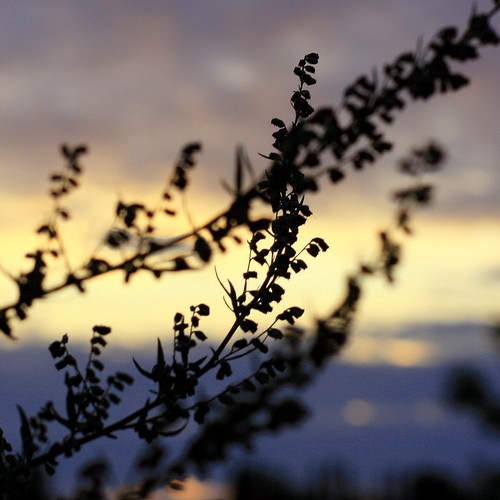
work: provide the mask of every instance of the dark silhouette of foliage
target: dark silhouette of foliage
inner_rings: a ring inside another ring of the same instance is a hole
[[[496,433],[500,433],[500,398],[498,393],[495,389],[491,387],[491,383],[479,370],[468,367],[457,368],[451,375],[447,388],[449,403],[459,409],[472,413],[481,424],[488,429]],[[498,354],[500,354],[500,325],[498,324],[492,327],[490,332],[492,341]]]
[[[467,481],[458,481],[439,471],[425,470],[402,476],[397,480],[378,487],[377,491],[363,492],[353,479],[351,474],[347,474],[345,468],[331,470],[325,473],[313,484],[307,484],[301,487],[286,481],[277,474],[271,475],[262,471],[249,469],[239,472],[234,481],[234,500],[392,500],[492,500],[498,498],[500,491],[500,478],[497,472],[487,472],[477,477],[473,477]]]
[[[308,414],[305,406],[289,389],[304,387],[347,342],[366,278],[379,275],[392,283],[401,252],[398,234],[410,233],[412,210],[431,201],[433,188],[423,177],[441,168],[445,154],[435,142],[414,149],[398,166],[411,183],[393,194],[396,211],[394,225],[379,233],[380,250],[374,260],[362,263],[347,279],[345,296],[331,313],[317,319],[314,331],[306,332],[297,324],[304,311],[300,306],[280,307],[287,283],[329,248],[327,242],[319,236],[300,246],[298,234],[312,213],[305,199],[329,183],[336,187],[348,174],[350,168],[360,171],[380,159],[393,146],[384,130],[410,102],[461,89],[469,80],[451,66],[478,57],[480,48],[500,42],[489,21],[499,8],[497,2],[488,14],[473,12],[467,28],[461,33],[455,28],[443,28],[426,47],[404,53],[378,73],[360,76],[345,91],[338,107],[313,110],[310,89],[316,82],[315,69],[320,57],[315,53],[305,54],[293,71],[300,83],[290,99],[294,115],[290,126],[274,117],[273,151],[265,156],[270,166],[258,176],[241,148],[237,150],[233,185],[225,185],[231,197],[226,209],[174,238],[164,239],[157,229],[160,219],[178,214],[180,196],[187,190],[202,146],[198,143],[185,145],[156,203],[118,201],[115,212],[116,220],[91,258],[75,266],[66,252],[60,222],[71,218],[71,210],[66,206],[83,173],[82,159],[87,147],[62,147],[65,168],[51,176],[52,214],[37,230],[44,242],[27,256],[28,270],[12,278],[18,288],[18,300],[0,309],[0,331],[13,338],[16,322],[25,320],[36,302],[70,286],[83,293],[87,282],[98,276],[121,272],[127,284],[137,273],[150,273],[158,279],[169,273],[196,270],[210,263],[215,252],[225,252],[228,240],[243,244],[235,229],[247,228],[249,255],[243,271],[243,286],[237,289],[231,281],[217,277],[233,319],[218,346],[203,348],[208,339],[202,328],[211,308],[203,303],[191,306],[188,313],[177,312],[174,317],[172,353],[167,353],[159,338],[156,345],[156,363],[150,367],[134,359],[137,374],[151,381],[151,392],[140,407],[126,415],[110,418],[110,409],[120,404],[122,392],[134,383],[131,374],[120,372],[106,376],[102,353],[112,328],[101,325],[94,326],[87,360],[83,364],[70,353],[68,334],[49,346],[57,370],[64,372],[65,406],[59,409],[51,400],[33,417],[18,406],[22,449],[15,452],[6,437],[0,432],[0,493],[7,497],[20,494],[33,471],[42,466],[49,475],[54,473],[61,458],[72,456],[88,443],[103,438],[115,438],[127,428],[151,446],[139,463],[145,479],[122,498],[142,498],[159,485],[170,484],[173,488],[191,471],[205,472],[211,463],[225,459],[230,448],[236,445],[251,446],[254,436],[296,424]],[[84,483],[75,498],[102,498],[107,471],[105,463],[94,463],[82,472]],[[174,461],[162,452],[162,439],[181,434],[192,421],[201,429]],[[260,359],[251,373],[239,380],[232,375],[235,362],[252,354]],[[199,391],[200,381],[214,377],[221,387],[210,396]],[[66,269],[59,282],[53,269],[62,260]]]

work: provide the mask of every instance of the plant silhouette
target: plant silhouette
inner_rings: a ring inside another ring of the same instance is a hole
[[[492,431],[498,434],[500,431],[500,400],[495,389],[490,386],[492,381],[485,379],[487,378],[476,369],[469,367],[462,367],[454,370],[451,375],[447,388],[449,403],[459,409],[467,411],[473,414],[480,424]],[[490,333],[494,349],[499,353],[500,341],[500,325],[496,324],[491,329]]]
[[[314,330],[306,333],[297,323],[305,311],[301,306],[279,307],[289,282],[329,247],[319,235],[300,247],[299,233],[312,214],[306,200],[319,189],[337,188],[352,169],[361,170],[377,161],[394,146],[384,132],[411,101],[427,100],[436,95],[459,90],[470,82],[454,65],[478,58],[480,49],[500,42],[489,21],[500,9],[497,1],[488,13],[473,12],[463,32],[453,27],[443,28],[426,46],[402,54],[380,71],[358,77],[346,90],[338,107],[312,108],[310,88],[316,84],[317,53],[307,53],[293,70],[299,84],[290,99],[293,113],[290,125],[280,118],[273,118],[273,150],[265,156],[269,166],[262,174],[254,171],[243,149],[237,150],[232,184],[225,185],[231,199],[225,210],[169,240],[157,230],[161,219],[175,217],[182,208],[181,197],[188,188],[202,148],[198,142],[185,145],[156,202],[116,203],[115,221],[92,256],[78,265],[73,265],[65,247],[60,221],[72,218],[69,202],[83,175],[82,159],[87,152],[86,146],[63,146],[64,168],[50,177],[53,209],[49,218],[35,230],[40,236],[40,246],[26,254],[27,270],[11,278],[18,288],[18,299],[0,309],[0,329],[7,337],[14,337],[17,323],[28,319],[31,307],[42,299],[74,286],[83,294],[87,283],[99,276],[121,273],[128,284],[138,273],[148,273],[159,279],[168,273],[194,271],[212,262],[214,251],[225,252],[229,240],[248,245],[248,258],[242,267],[243,286],[218,278],[232,319],[219,344],[206,350],[202,346],[207,340],[203,325],[210,315],[210,306],[204,303],[192,305],[187,313],[177,312],[173,319],[173,351],[167,352],[159,338],[156,345],[156,363],[149,367],[134,359],[134,375],[150,380],[151,392],[138,409],[114,419],[110,417],[110,408],[120,405],[122,393],[133,385],[133,376],[125,371],[107,375],[102,355],[112,329],[107,325],[93,326],[88,358],[83,364],[72,355],[67,334],[49,346],[57,370],[63,374],[66,393],[62,409],[49,400],[33,417],[18,405],[22,450],[15,450],[0,430],[0,491],[4,498],[24,498],[32,473],[41,467],[53,475],[60,460],[76,453],[88,443],[104,438],[116,438],[127,428],[151,446],[137,465],[144,473],[143,481],[131,486],[122,498],[143,498],[156,487],[167,484],[176,488],[189,472],[205,473],[211,464],[225,459],[230,448],[236,445],[250,446],[256,435],[296,424],[308,414],[294,388],[303,389],[347,342],[366,278],[379,275],[391,283],[401,255],[400,235],[411,233],[412,210],[431,201],[433,190],[426,176],[440,169],[446,155],[435,141],[414,149],[399,163],[399,171],[409,179],[408,185],[392,194],[395,207],[394,224],[378,234],[379,254],[371,261],[363,263],[347,278],[345,296],[330,313],[318,318]],[[107,465],[95,462],[82,473],[89,483],[77,494],[77,498],[103,498]],[[163,440],[182,433],[192,421],[200,430],[175,460],[164,454]],[[253,371],[239,380],[233,373],[233,365],[252,354],[260,359]],[[199,391],[200,382],[209,376],[220,382],[220,389],[210,396]],[[62,279],[53,269],[62,262],[65,269]],[[237,228],[248,231],[246,243],[236,233]]]

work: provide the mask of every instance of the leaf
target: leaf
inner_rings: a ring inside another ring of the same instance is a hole
[[[34,445],[32,432],[29,423],[28,419],[23,409],[20,405],[16,405],[21,419],[21,425],[20,430],[23,448],[23,452],[27,459],[31,459],[32,455],[36,451],[37,447]]]
[[[88,152],[88,150],[87,146],[83,145],[80,145],[76,147],[75,148],[73,151],[73,155],[77,157]]]
[[[307,264],[301,259],[297,259],[290,262],[290,267],[292,268],[293,272],[297,273],[305,269],[307,269]]]
[[[86,270],[87,269],[94,275],[100,274],[105,272],[109,270],[110,268],[109,264],[104,260],[100,259],[92,258],[86,266]]]
[[[275,162],[280,163],[282,162],[282,157],[280,154],[272,152],[273,153],[270,153],[268,157],[264,157],[270,160]]]
[[[236,196],[240,196],[242,192],[243,182],[243,152],[241,147],[238,147],[236,151],[236,155],[235,178],[235,182]]]
[[[276,405],[273,409],[271,427],[274,427],[273,424],[280,428],[283,425],[294,425],[305,418],[307,416],[308,412],[304,406],[296,401],[291,399],[286,399]]]
[[[103,347],[105,347],[107,344],[106,340],[100,336],[96,336],[91,338],[90,343],[93,345],[97,344]]]
[[[377,138],[373,141],[372,145],[375,151],[379,153],[390,151],[393,147],[392,143],[385,141],[381,138]]]
[[[240,327],[244,332],[248,332],[249,331],[253,333],[255,333],[256,332],[258,328],[258,324],[252,320],[251,320],[247,318],[241,322]]]
[[[209,316],[210,314],[210,309],[208,305],[202,303],[197,306],[197,314],[201,316]]]
[[[457,73],[458,74],[454,74],[450,75],[449,79],[449,83],[452,89],[455,91],[469,84],[469,79],[466,77],[462,75]]]
[[[273,365],[276,370],[282,373],[283,372],[286,370],[286,366],[287,366],[285,362],[282,358],[275,358],[272,362]]]
[[[234,342],[233,347],[233,349],[241,349],[247,346],[248,345],[248,341],[244,338],[243,338]]]
[[[273,283],[270,287],[271,290],[273,294],[277,295],[279,298],[279,300],[277,299],[273,299],[279,301],[280,299],[281,301],[281,296],[285,294],[285,290],[279,284],[275,283]]]
[[[352,161],[356,169],[360,170],[364,167],[365,163],[372,163],[375,161],[375,157],[373,155],[369,150],[365,149],[363,149],[355,154],[354,159],[353,157]]]
[[[255,232],[263,230],[267,230],[270,224],[270,220],[266,218],[260,218],[260,219],[248,221],[248,228],[249,228],[251,232],[255,233]]]
[[[219,284],[223,289],[226,294],[230,293],[228,291],[222,282],[218,274],[217,269],[218,268],[214,267],[214,271],[215,271],[216,278]]]
[[[300,213],[306,217],[310,217],[313,213],[307,205],[302,205],[299,210],[300,210]]]
[[[229,298],[230,296],[232,307],[233,305],[233,311],[237,311],[239,307],[239,305],[237,301],[237,296],[236,291],[230,280],[228,280],[229,285],[230,289],[228,293]]]
[[[0,329],[3,333],[9,337],[12,337],[12,331],[8,322],[8,319],[5,310],[1,310],[0,313]]]
[[[328,172],[330,180],[335,184],[339,182],[343,179],[344,179],[345,175],[340,169],[334,167],[329,169]]]
[[[448,42],[450,42],[457,38],[458,31],[455,27],[451,26],[452,27],[447,27],[442,29],[437,33],[437,37]]]
[[[307,63],[314,65],[318,64],[319,60],[319,54],[314,52],[306,55],[305,58],[304,58]]]
[[[271,121],[271,123],[272,125],[280,128],[284,128],[286,126],[284,122],[280,119],[276,118],[273,118]]]
[[[41,234],[45,233],[48,235],[49,239],[53,239],[57,236],[57,232],[50,226],[46,224],[45,224],[41,226],[35,231],[39,234]]]
[[[183,155],[190,156],[197,152],[201,151],[202,147],[201,143],[197,142],[192,142],[194,143],[190,143],[183,148],[182,153]]]
[[[284,320],[288,322],[288,323],[292,325],[295,323],[295,319],[299,318],[304,313],[304,309],[294,306],[287,309],[282,313],[277,316],[278,321],[279,320]]]
[[[157,342],[157,366],[159,366],[160,367],[165,365],[165,360],[164,353],[160,339],[158,337]]]
[[[195,242],[194,250],[203,262],[209,262],[212,254],[212,250],[208,242],[202,237],[198,235]]]
[[[483,14],[484,15],[477,15],[473,16],[470,20],[469,28],[467,33],[470,37],[477,38],[481,43],[486,44],[491,44],[496,45],[500,43],[500,39],[494,29],[490,25],[488,16]]]
[[[267,333],[269,337],[278,340],[282,338],[283,338],[283,333],[278,329],[274,328],[270,328]]]
[[[256,380],[262,385],[263,385],[269,382],[270,378],[268,374],[264,372],[260,371],[255,374],[255,376]]]
[[[115,376],[118,379],[125,383],[125,384],[130,385],[132,384],[134,380],[132,376],[124,372],[117,372]]]
[[[269,350],[269,348],[258,338],[254,338],[251,340],[251,344],[259,351],[263,353],[267,353]]]
[[[151,380],[154,380],[154,378],[151,372],[149,372],[142,368],[135,359],[136,358],[133,358],[133,362],[139,372],[145,377]]]
[[[108,377],[108,379],[107,381],[110,386],[112,386],[119,391],[124,391],[125,387],[123,383],[114,379],[113,377]]]
[[[222,393],[218,398],[219,401],[223,404],[227,406],[234,404],[234,398],[228,394],[226,393]]]
[[[227,377],[232,375],[232,370],[230,364],[226,361],[222,360],[220,363],[220,367],[216,375],[217,380],[222,380]]]
[[[171,183],[181,190],[181,191],[185,189],[188,183],[185,170],[181,166],[177,166],[175,172],[174,177]]]
[[[196,362],[191,362],[189,365],[192,370],[196,372],[200,367],[206,359],[209,356],[202,356],[202,357],[195,361]]]
[[[65,382],[66,387],[67,385],[66,403],[66,407],[67,417],[72,428],[76,423],[77,418],[76,401],[74,392],[70,382],[70,377],[66,371]]]
[[[190,267],[184,258],[180,257],[176,257],[174,261],[174,271],[181,271],[190,269]]]
[[[93,361],[92,359],[92,364],[95,369],[99,371],[101,371],[104,369],[104,365],[100,360],[94,359]]]
[[[61,341],[55,341],[50,344],[49,349],[51,356],[55,359],[62,357],[65,353],[66,351]]]
[[[452,381],[448,390],[450,400],[454,404],[464,406],[470,406],[474,408],[481,408],[489,398],[481,376],[469,369],[459,369],[461,370],[456,370]]]
[[[55,473],[55,467],[51,464],[47,462],[45,462],[44,465],[44,469],[48,476],[53,476]]]
[[[55,368],[58,370],[62,370],[64,368],[68,366],[68,359],[69,358],[65,357],[59,361],[55,364]]]
[[[194,414],[194,419],[198,424],[202,424],[205,422],[205,418],[208,413],[209,413],[210,409],[209,405],[205,403],[199,403]]]
[[[257,272],[255,271],[249,271],[244,273],[243,274],[243,278],[246,280],[253,278],[257,278],[258,276]]]
[[[257,389],[255,385],[251,380],[247,379],[245,379],[242,383],[241,385],[243,390],[250,392],[255,392]]]
[[[311,86],[316,84],[317,80],[309,75],[310,74],[304,73],[301,77],[303,82],[307,85]]]
[[[94,332],[99,335],[103,335],[101,336],[108,335],[110,332],[111,334],[111,328],[107,326],[105,326],[97,325],[93,327],[93,332]]]
[[[311,244],[306,247],[307,254],[308,253],[313,257],[317,257],[317,254],[318,256],[320,252],[320,248],[317,245],[313,244]]]
[[[316,243],[321,249],[324,252],[329,249],[329,246],[322,238],[316,237],[312,239],[312,242]]]
[[[112,248],[118,248],[130,241],[130,234],[126,230],[122,229],[118,229],[114,228],[109,231],[105,239],[105,243]]]
[[[207,336],[201,331],[198,330],[194,331],[194,334],[198,340],[202,341],[202,342],[206,340],[207,338]]]
[[[121,398],[115,394],[113,393],[109,393],[108,397],[111,402],[116,405],[120,403],[121,402]]]
[[[69,147],[65,144],[64,143],[61,147],[61,152],[64,157],[71,160],[73,157],[73,155]]]

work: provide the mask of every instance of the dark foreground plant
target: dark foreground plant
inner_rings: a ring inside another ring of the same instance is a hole
[[[485,470],[473,477],[459,480],[440,470],[428,469],[393,477],[384,484],[369,492],[363,490],[346,468],[342,467],[323,472],[320,478],[303,486],[294,485],[279,476],[256,470],[245,470],[239,473],[234,482],[234,492],[233,500],[293,500],[436,500],[444,499],[449,500],[494,500],[500,497],[500,476],[498,471],[489,471]]]
[[[226,458],[228,450],[236,444],[250,447],[255,435],[298,423],[308,412],[291,388],[303,388],[347,342],[365,278],[380,274],[392,283],[401,252],[396,233],[411,233],[411,210],[432,200],[432,186],[424,178],[441,167],[445,154],[435,142],[415,149],[399,163],[400,171],[412,180],[408,186],[393,193],[396,210],[394,225],[379,234],[379,254],[371,261],[361,263],[347,281],[345,297],[331,313],[317,320],[314,330],[306,332],[296,325],[304,310],[300,306],[280,307],[287,282],[308,267],[309,261],[328,249],[327,241],[318,236],[302,245],[298,235],[312,213],[305,199],[328,184],[338,185],[352,168],[360,170],[376,161],[393,146],[383,131],[409,102],[460,89],[469,82],[452,64],[477,58],[482,46],[500,42],[488,21],[500,9],[497,2],[488,14],[473,13],[463,34],[453,27],[441,30],[426,47],[402,54],[380,72],[361,76],[347,88],[338,107],[313,110],[309,88],[315,84],[315,70],[320,56],[313,52],[302,57],[294,71],[300,83],[290,99],[294,114],[291,125],[274,117],[273,151],[264,157],[270,162],[264,174],[255,173],[242,149],[237,150],[233,185],[225,185],[231,197],[227,209],[175,238],[164,239],[159,229],[162,218],[175,217],[201,148],[197,142],[185,146],[156,204],[118,202],[115,222],[101,245],[89,259],[75,267],[66,251],[59,222],[71,217],[65,201],[81,180],[84,146],[61,148],[67,163],[61,172],[51,175],[52,215],[37,230],[44,242],[26,256],[30,263],[28,270],[12,278],[18,289],[18,300],[0,309],[0,331],[12,338],[16,322],[27,319],[30,308],[41,299],[71,286],[83,293],[87,282],[98,276],[122,272],[126,284],[138,273],[151,273],[158,279],[171,272],[182,272],[198,269],[210,262],[215,251],[225,252],[228,241],[242,243],[242,230],[248,247],[248,259],[243,268],[241,288],[219,278],[232,319],[219,345],[204,349],[206,338],[202,324],[211,313],[208,304],[193,304],[186,313],[177,312],[173,318],[172,351],[167,353],[159,339],[156,346],[156,363],[151,368],[133,360],[138,374],[150,380],[152,392],[134,412],[111,419],[109,410],[120,403],[121,393],[134,382],[131,374],[120,372],[106,376],[102,355],[111,327],[94,325],[88,359],[82,364],[70,353],[67,334],[49,346],[57,370],[64,371],[65,405],[59,409],[51,400],[34,416],[29,417],[20,405],[22,449],[15,452],[6,437],[0,433],[0,491],[5,497],[20,498],[33,470],[42,467],[53,475],[61,458],[73,455],[88,443],[103,438],[115,438],[127,428],[152,446],[137,466],[144,471],[144,480],[124,493],[123,498],[143,498],[154,488],[167,483],[175,488],[188,472],[205,472],[210,464]],[[102,498],[107,465],[100,463],[85,469],[89,485],[78,493],[78,498]],[[194,421],[200,430],[176,458],[164,453],[163,438],[179,435]],[[241,379],[233,375],[233,365],[250,355],[258,358],[254,368]],[[209,395],[199,389],[201,380],[218,380],[219,388]],[[62,277],[52,270],[62,260],[65,270]]]
[[[465,410],[474,415],[479,424],[491,431],[499,435],[500,431],[500,396],[497,388],[493,387],[493,380],[488,380],[486,376],[479,370],[474,368],[465,366],[466,367],[456,368],[451,374],[447,389],[449,403],[461,410]],[[494,349],[497,355],[500,354],[500,323],[492,327],[490,332]]]

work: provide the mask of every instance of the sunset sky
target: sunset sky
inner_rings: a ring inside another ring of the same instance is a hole
[[[82,187],[66,202],[74,215],[64,234],[74,266],[90,255],[112,222],[116,201],[153,201],[158,195],[182,145],[198,139],[204,147],[186,203],[196,224],[223,208],[229,199],[220,182],[232,174],[236,146],[243,143],[255,169],[262,172],[268,164],[258,154],[271,152],[272,117],[292,120],[289,98],[297,83],[292,69],[305,52],[319,52],[318,84],[311,88],[313,106],[336,105],[348,83],[415,46],[420,35],[425,41],[446,24],[464,27],[473,4],[471,0],[359,0],[267,1],[222,0],[188,1],[122,0],[48,1],[3,2],[0,20],[0,229],[2,233],[0,265],[15,274],[25,268],[24,255],[38,244],[33,231],[50,211],[51,203],[47,195],[49,174],[61,167],[60,144],[88,144]],[[437,96],[428,102],[410,105],[387,133],[398,145],[395,151],[367,171],[350,173],[347,181],[311,199],[312,217],[303,237],[322,236],[332,248],[313,261],[305,274],[290,282],[290,303],[306,307],[305,325],[331,309],[343,292],[345,275],[377,251],[376,233],[387,226],[393,213],[389,198],[391,190],[405,185],[405,179],[396,173],[397,158],[434,137],[448,152],[447,168],[433,179],[438,186],[435,203],[415,216],[415,235],[404,242],[403,262],[392,287],[378,280],[368,284],[359,316],[356,340],[345,354],[347,360],[368,363],[375,360],[414,366],[440,358],[439,338],[403,337],[399,333],[409,325],[424,323],[488,323],[500,315],[500,203],[498,90],[500,86],[500,53],[498,47],[483,50],[481,59],[464,65],[473,84],[454,95]],[[58,294],[32,308],[29,319],[17,327],[19,345],[35,340],[50,341],[67,332],[74,338],[86,338],[95,323],[113,326],[115,344],[148,345],[159,335],[169,338],[173,314],[201,301],[210,304],[215,313],[205,321],[205,330],[217,339],[228,319],[214,271],[238,284],[245,269],[246,250],[233,247],[227,256],[219,256],[201,273],[166,276],[159,282],[140,276],[124,288],[120,276],[97,278],[82,297],[73,291]],[[1,276],[2,304],[16,297],[11,283]],[[182,216],[164,237],[173,236],[189,226]],[[479,7],[488,10],[492,1],[478,1]],[[12,347],[12,342],[1,338],[1,348]]]

